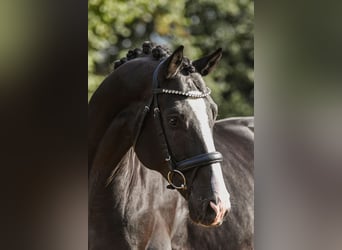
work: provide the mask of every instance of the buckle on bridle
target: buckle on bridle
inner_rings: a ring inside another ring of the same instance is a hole
[[[167,188],[171,189],[186,190],[186,188],[187,190],[186,179],[183,173],[178,170],[171,170],[170,172],[169,170],[167,177],[169,184],[167,187]],[[183,183],[179,186],[177,186],[173,183],[173,179],[175,175],[179,175],[181,178]]]
[[[161,110],[157,107],[155,107],[154,110],[154,117],[157,117],[155,116],[159,115],[160,111]]]

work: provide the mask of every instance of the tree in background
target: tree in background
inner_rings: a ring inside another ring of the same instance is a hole
[[[88,5],[88,72],[89,76],[88,91],[89,98],[104,78],[113,68],[112,62],[125,56],[130,48],[140,47],[144,41],[149,40],[159,44],[164,44],[172,49],[181,44],[185,46],[185,55],[193,60],[212,52],[219,47],[223,48],[223,57],[216,70],[205,78],[206,82],[213,92],[213,98],[219,106],[219,118],[244,115],[253,115],[254,65],[254,38],[253,34],[254,4],[249,0],[176,0],[172,1],[160,0],[153,1],[143,0],[130,0],[126,1],[112,0],[89,0]]]

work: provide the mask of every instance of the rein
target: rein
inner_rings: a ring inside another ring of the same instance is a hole
[[[220,152],[215,151],[194,156],[184,160],[177,162],[174,158],[166,136],[165,129],[162,121],[161,114],[158,102],[158,95],[163,94],[168,94],[185,96],[189,98],[203,98],[211,94],[211,90],[207,88],[206,92],[197,93],[189,92],[185,92],[174,90],[159,88],[158,74],[161,66],[165,60],[163,60],[157,66],[153,73],[152,90],[152,96],[147,104],[144,108],[143,114],[133,144],[135,146],[141,132],[144,121],[149,111],[152,109],[157,131],[162,143],[162,147],[165,155],[165,160],[168,164],[170,170],[167,176],[169,184],[166,188],[172,189],[187,190],[187,184],[186,179],[183,173],[190,170],[197,169],[203,166],[215,163],[222,162],[223,158]],[[177,175],[181,178],[183,183],[178,186],[173,183],[173,178]]]

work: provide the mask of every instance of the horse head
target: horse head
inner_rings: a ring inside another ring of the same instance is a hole
[[[202,77],[210,73],[216,66],[222,55],[222,50],[218,49],[214,53],[192,62],[187,58],[183,56],[183,46],[179,46],[172,54],[167,56],[164,60],[154,63],[150,94],[145,103],[139,122],[138,131],[134,141],[135,150],[141,162],[147,167],[161,173],[170,183],[169,188],[178,190],[188,201],[190,218],[196,223],[206,226],[215,226],[220,225],[231,207],[230,198],[223,179],[221,167],[222,155],[215,148],[212,131],[217,114],[217,106],[210,96],[210,90],[206,85]]]

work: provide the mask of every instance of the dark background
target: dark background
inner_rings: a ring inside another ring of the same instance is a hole
[[[60,249],[66,250],[87,249],[87,119],[88,81],[87,3],[83,1],[27,1],[3,1],[1,5],[0,67],[1,163],[1,249]],[[255,109],[256,125],[255,174],[256,178],[255,193],[256,249],[262,250],[285,249],[341,249],[342,218],[341,213],[341,147],[341,126],[341,34],[340,21],[341,5],[336,2],[316,4],[311,1],[272,1],[256,3],[255,36]]]

